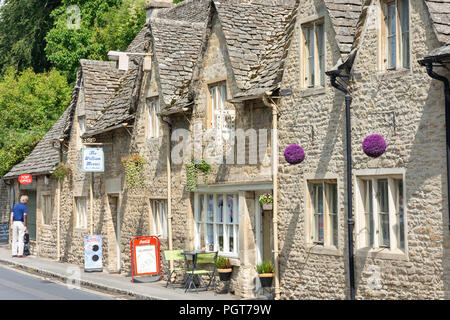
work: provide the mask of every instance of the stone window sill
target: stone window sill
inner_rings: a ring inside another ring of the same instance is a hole
[[[309,253],[325,255],[338,256],[342,256],[342,252],[335,246],[326,246],[318,244],[308,244],[305,250]]]
[[[407,69],[401,68],[399,69],[386,70],[380,71],[377,75],[378,79],[381,80],[390,79],[394,79],[403,77],[407,76],[411,74],[411,69]]]
[[[312,87],[310,88],[305,88],[300,91],[300,96],[303,97],[307,97],[316,95],[320,95],[325,94],[326,91],[324,87]]]
[[[388,248],[362,248],[357,250],[356,255],[358,257],[368,257],[376,259],[392,260],[403,261],[407,261],[409,260],[406,254],[402,251],[398,249],[394,249],[392,250]]]

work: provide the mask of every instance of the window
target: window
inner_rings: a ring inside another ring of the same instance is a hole
[[[331,180],[331,181],[308,182],[309,196],[309,201],[310,205],[309,209],[310,233],[311,240],[313,243],[330,246],[337,246],[338,242],[338,216],[337,185],[336,181]]]
[[[75,200],[75,227],[78,228],[87,228],[87,201],[86,197],[77,197]]]
[[[148,101],[148,107],[147,111],[148,111],[147,133],[147,138],[158,138],[159,136],[159,126],[160,122],[159,118],[157,114],[159,113],[159,102],[158,98],[153,98],[149,100]]]
[[[384,22],[381,29],[382,35],[381,43],[384,69],[397,69],[400,67],[409,68],[410,64],[409,26],[409,0],[395,0],[391,1],[382,1],[383,20]]]
[[[52,220],[52,209],[51,196],[49,195],[42,195],[41,211],[42,213],[43,224],[48,225],[50,225]]]
[[[157,235],[164,239],[168,237],[168,205],[166,200],[151,200],[152,217],[153,225],[153,233]]]
[[[325,86],[325,37],[323,20],[319,20],[315,22],[302,25],[304,39],[303,56],[304,83],[304,87]]]
[[[221,128],[222,123],[221,119],[222,113],[225,109],[226,93],[226,85],[224,82],[222,83],[209,86],[209,106],[207,118],[208,119],[207,128]]]
[[[366,177],[358,178],[358,191],[360,204],[358,218],[358,238],[359,247],[400,249],[405,250],[405,237],[403,189],[403,181],[402,177],[396,176],[388,176],[386,177]]]
[[[204,248],[208,251],[218,251],[222,254],[228,254],[231,256],[238,256],[239,219],[238,200],[238,195],[233,193],[221,193],[197,194],[195,195],[195,249],[200,250]]]

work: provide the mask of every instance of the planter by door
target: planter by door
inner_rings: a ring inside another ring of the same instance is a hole
[[[219,279],[222,281],[226,281],[230,280],[232,273],[232,268],[228,268],[230,269],[217,269],[217,270],[219,274]]]
[[[266,203],[262,204],[262,209],[265,211],[269,211],[273,210],[273,204],[271,203]]]
[[[267,273],[265,274],[259,274],[259,277],[262,287],[268,288],[266,287],[271,287],[272,285],[274,274],[272,273]]]

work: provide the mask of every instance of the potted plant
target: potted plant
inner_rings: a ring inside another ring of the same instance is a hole
[[[60,180],[62,180],[67,176],[71,174],[71,170],[69,166],[66,164],[62,162],[54,169],[53,173],[53,176]]]
[[[199,174],[203,175],[204,182],[206,183],[206,176],[211,170],[212,166],[203,159],[199,161],[195,160],[193,162],[186,164],[187,190],[191,191],[195,191],[197,188],[197,179]]]
[[[232,272],[232,266],[229,259],[224,257],[219,256],[216,262],[217,272],[218,270],[219,275],[219,279],[222,281],[226,281],[230,280]]]
[[[144,184],[144,178],[142,173],[143,169],[143,165],[147,162],[145,158],[136,153],[132,157],[131,155],[127,157],[120,159],[125,168],[125,172],[126,184],[128,189],[134,189],[139,187]]]
[[[272,285],[274,275],[274,271],[272,261],[263,261],[263,262],[257,265],[256,268],[262,287],[271,287]]]
[[[259,197],[259,202],[262,206],[262,209],[265,210],[272,210],[273,208],[273,198],[271,194],[264,194]]]

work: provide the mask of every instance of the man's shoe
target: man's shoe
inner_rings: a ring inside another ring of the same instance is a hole
[[[23,255],[20,255],[16,257],[22,258],[25,258],[27,256]]]
[[[17,255],[12,255],[12,257],[17,257]]]

